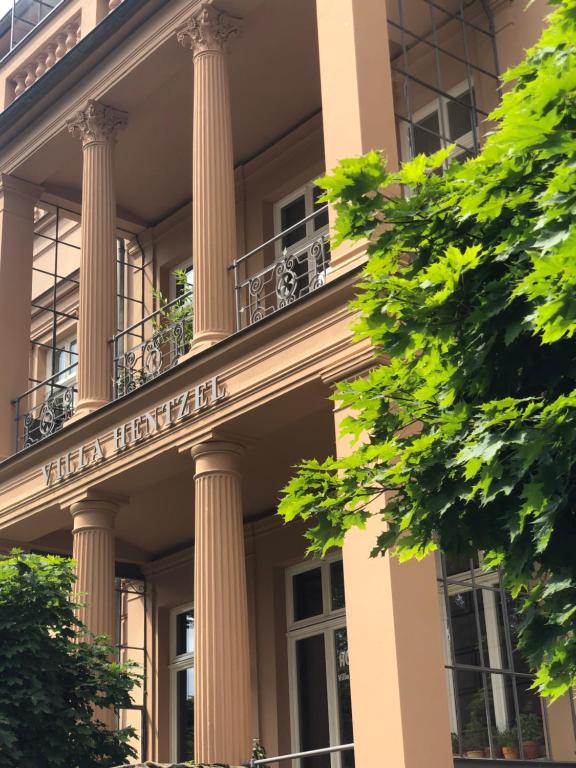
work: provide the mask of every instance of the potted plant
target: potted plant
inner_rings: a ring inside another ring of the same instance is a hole
[[[459,740],[458,734],[454,732],[451,733],[452,751],[453,755],[459,755],[460,753]]]
[[[534,713],[522,713],[519,717],[522,739],[524,758],[530,760],[536,759],[540,757],[542,737],[542,726],[539,717]]]
[[[463,749],[465,757],[474,758],[483,758],[485,755],[485,748],[488,742],[486,716],[484,698],[484,691],[480,689],[471,697],[468,708],[468,719],[462,734]]]
[[[517,760],[519,757],[517,728],[510,728],[503,731],[500,731],[498,735],[498,744],[500,745],[504,759],[509,760]]]

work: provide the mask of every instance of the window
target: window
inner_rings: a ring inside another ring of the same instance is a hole
[[[172,760],[178,762],[194,759],[194,700],[195,686],[194,663],[194,620],[192,607],[181,607],[172,612],[171,619],[171,661],[170,665],[171,689]]]
[[[187,259],[173,267],[170,272],[169,295],[169,299],[172,300],[179,298],[187,292],[193,290],[194,284],[194,278],[193,267],[191,259]],[[187,285],[185,286],[176,280],[176,272],[182,272],[186,273]]]
[[[53,352],[49,352],[49,356],[52,356],[51,371],[50,376],[55,376],[54,383],[64,387],[72,386],[76,383],[77,371],[76,367],[72,368],[78,361],[77,337],[73,335],[56,342],[56,347]]]
[[[341,557],[332,557],[318,563],[307,562],[289,569],[286,573],[291,704],[291,723],[294,751],[305,751],[353,742],[347,633],[346,628],[343,568]],[[354,768],[354,758],[352,750],[340,753],[306,758],[297,761],[300,768]]]
[[[295,298],[299,298],[323,284],[329,264],[328,222],[328,212],[324,203],[318,202],[322,192],[313,182],[309,182],[274,205],[274,226],[276,235],[295,227],[276,241],[276,261],[284,260],[290,273],[294,274],[295,285],[290,282],[290,294]],[[281,276],[276,292],[282,297],[283,276]],[[308,216],[312,217],[307,222],[302,221]]]
[[[510,749],[520,758],[547,756],[547,737],[545,711],[538,696],[529,689],[534,679],[516,646],[516,617],[513,600],[502,588],[499,571],[495,570],[487,572],[480,568],[480,559],[456,561],[438,557],[440,596],[445,627],[444,644],[454,753],[472,757],[503,757],[502,748]]]
[[[421,153],[430,154],[452,143],[456,144],[452,157],[464,158],[473,155],[477,150],[477,136],[474,89],[466,81],[450,91],[447,96],[439,97],[415,113],[411,124],[405,123],[401,134],[402,154],[404,161]]]

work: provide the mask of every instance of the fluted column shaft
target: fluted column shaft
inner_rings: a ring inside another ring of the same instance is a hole
[[[116,331],[116,202],[114,176],[114,148],[116,129],[126,122],[125,115],[92,100],[69,124],[69,129],[81,137],[83,149],[82,220],[78,338],[78,396],[77,413],[81,415],[99,408],[110,399],[112,375],[112,355],[109,341]]]
[[[246,569],[241,492],[241,478],[238,466],[242,448],[234,444],[214,442],[197,445],[192,452],[196,462],[195,487],[195,583],[194,587],[196,692],[195,697],[195,759],[198,764],[227,763],[237,766],[249,759],[251,751],[251,721],[250,674]]]
[[[75,589],[83,605],[78,611],[78,617],[93,635],[108,635],[111,643],[115,643],[115,613],[114,609],[115,585],[115,542],[114,523],[117,509],[115,505],[102,500],[89,500],[73,504],[71,510],[73,517],[73,557],[76,563],[76,573],[77,579]]]
[[[192,241],[194,272],[194,348],[199,349],[213,344],[229,335],[234,329],[234,301],[232,276],[228,269],[236,255],[236,234],[235,191],[229,81],[225,49],[227,40],[238,31],[227,18],[210,6],[205,6],[178,32],[178,38],[182,44],[192,49],[194,66],[194,92],[192,222]]]

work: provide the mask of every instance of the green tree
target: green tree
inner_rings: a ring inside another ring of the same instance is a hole
[[[15,551],[0,561],[0,767],[5,768],[99,768],[118,765],[136,755],[128,742],[133,733],[132,728],[113,732],[93,717],[97,707],[125,707],[131,704],[130,692],[136,681],[134,671],[128,666],[111,661],[111,649],[104,638],[94,638],[92,642],[78,641],[75,634],[84,628],[75,617],[71,593],[75,579],[72,560],[51,556],[28,555]]]
[[[344,161],[320,183],[336,211],[335,241],[369,239],[369,261],[362,275],[354,305],[360,314],[356,337],[370,340],[375,350],[375,366],[367,377],[339,387],[336,398],[355,412],[344,424],[345,434],[370,436],[366,444],[358,442],[349,459],[305,462],[285,489],[279,512],[288,520],[298,517],[308,520],[311,549],[322,552],[341,544],[348,528],[365,525],[368,501],[386,498],[380,513],[388,528],[375,542],[374,556],[389,550],[404,560],[440,549],[452,556],[482,550],[486,566],[501,566],[506,585],[520,601],[519,642],[537,675],[537,686],[544,695],[558,696],[576,682],[576,301],[576,0],[561,0],[539,42],[505,79],[512,85],[491,117],[496,125],[478,157],[464,163],[452,162],[444,173],[439,173],[451,150],[416,158],[390,174],[379,152]],[[395,184],[409,189],[409,196],[389,195]]]

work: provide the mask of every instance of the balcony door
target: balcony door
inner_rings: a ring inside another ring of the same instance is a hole
[[[306,563],[291,569],[287,573],[289,663],[290,667],[291,715],[292,743],[294,751],[309,751],[353,742],[348,653],[342,562],[338,557],[319,563]],[[354,768],[354,757],[351,751],[304,758],[294,762],[299,768]]]

